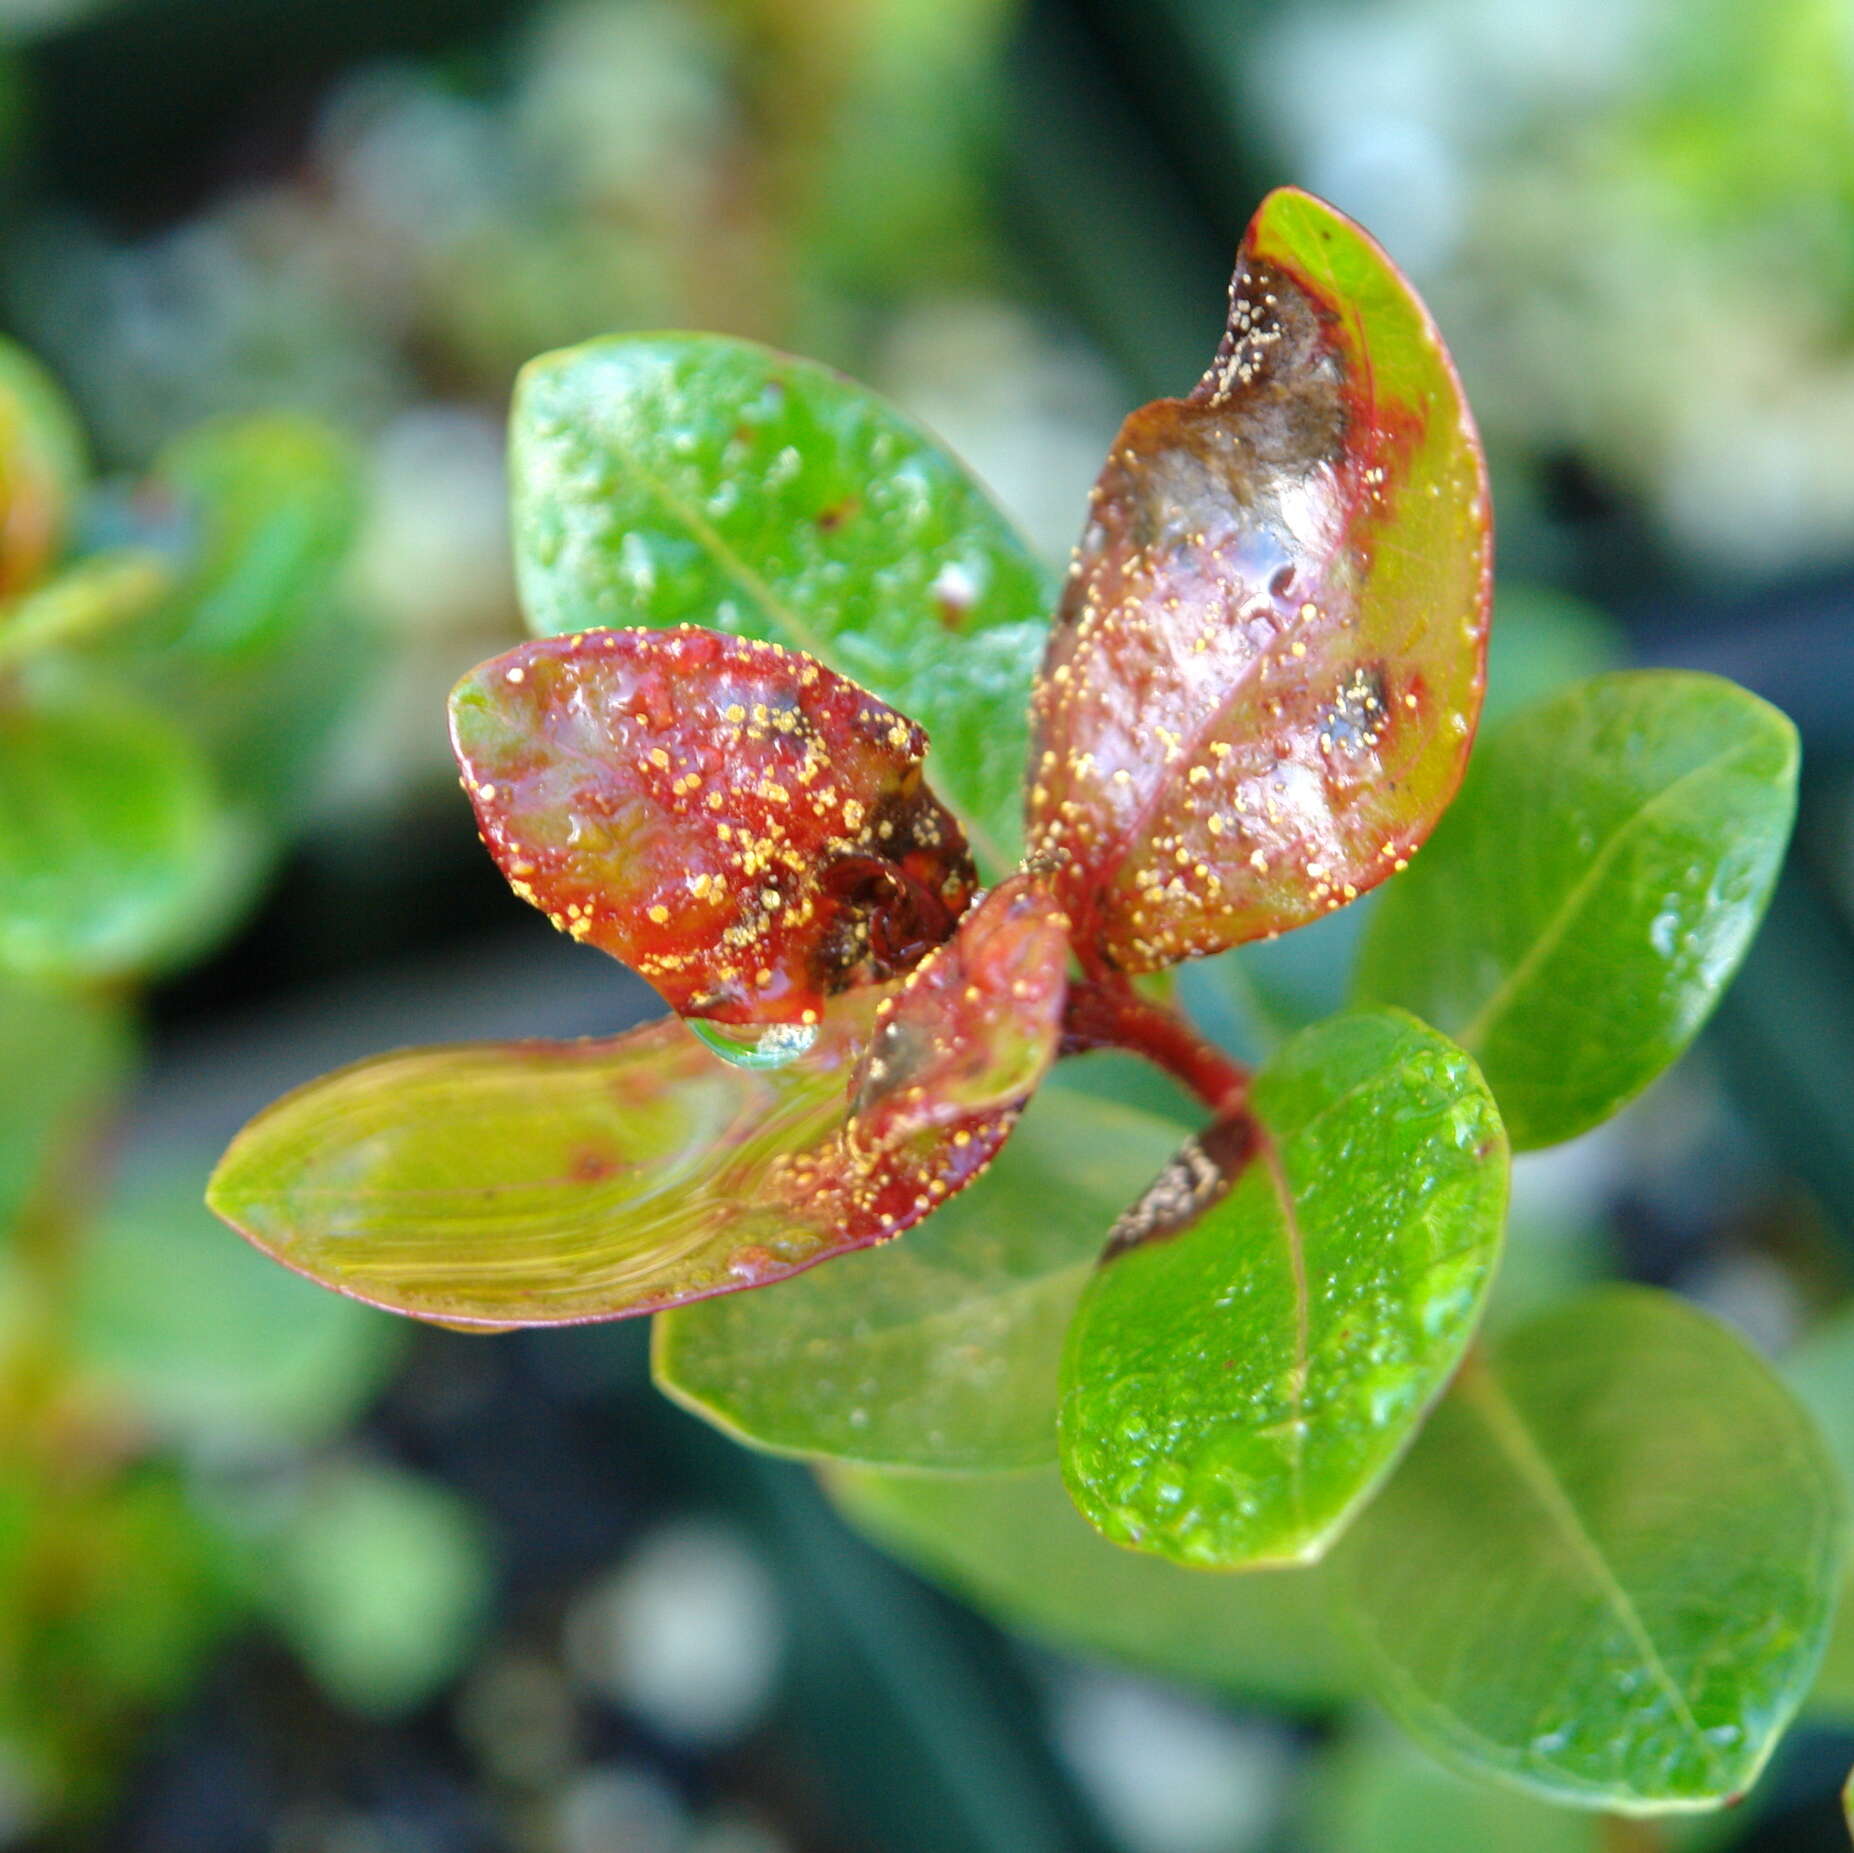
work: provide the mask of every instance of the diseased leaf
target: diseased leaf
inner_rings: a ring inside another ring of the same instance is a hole
[[[720,1297],[660,1315],[653,1330],[653,1369],[659,1388],[739,1438],[779,1452],[946,1471],[989,1471],[1054,1463],[1059,1360],[1068,1323],[1114,1217],[1169,1159],[1181,1137],[1177,1123],[1075,1092],[1059,1076],[1039,1091],[988,1173],[900,1241],[847,1257],[767,1293]]]
[[[1471,1061],[1439,1035],[1398,1012],[1337,1016],[1290,1039],[1256,1077],[1247,1121],[1217,1126],[1186,1148],[1112,1233],[1102,1267],[1082,1297],[1064,1358],[1060,1434],[1064,1473],[1079,1508],[1110,1539],[1191,1565],[1231,1568],[1318,1560],[1389,1471],[1469,1343],[1499,1250],[1507,1190],[1507,1148],[1495,1106]]]
[[[1592,1291],[1519,1329],[1467,1364],[1402,1467],[1355,1527],[1333,1567],[1348,1589],[1356,1635],[1377,1697],[1417,1738],[1446,1759],[1575,1805],[1637,1814],[1715,1805],[1742,1793],[1755,1779],[1808,1687],[1827,1634],[1845,1546],[1844,1491],[1812,1423],[1764,1365],[1724,1328],[1671,1296],[1632,1286]]]
[[[1017,1474],[888,1473],[836,1466],[824,1475],[824,1486],[852,1522],[921,1570],[1008,1624],[1065,1645],[1251,1699],[1309,1712],[1339,1704],[1354,1690],[1347,1659],[1326,1623],[1332,1597],[1324,1570],[1295,1569],[1233,1577],[1183,1574],[1176,1567],[1109,1545],[1076,1514],[1054,1470]]]
[[[805,651],[921,723],[933,743],[929,778],[964,826],[989,877],[1005,874],[1016,859],[1028,692],[1054,590],[976,482],[933,439],[877,397],[826,368],[741,341],[699,334],[608,338],[539,358],[522,373],[510,433],[517,577],[531,626],[541,634],[620,626],[709,625]]]
[[[33,976],[108,977],[141,970],[160,960],[185,933],[221,870],[223,853],[212,780],[188,741],[159,714],[100,690],[46,683],[0,690],[0,964]]]
[[[1027,834],[1032,854],[1055,858],[1083,962],[1148,971],[1290,928],[1343,905],[1399,868],[1431,830],[1460,780],[1482,699],[1491,560],[1485,476],[1478,439],[1447,354],[1425,309],[1379,247],[1347,219],[1302,192],[1284,188],[1268,195],[1246,232],[1232,284],[1229,330],[1191,397],[1152,402],[1126,420],[1099,479],[1035,693]]]
[[[1599,676],[1526,710],[1496,731],[1481,750],[1461,796],[1417,865],[1382,897],[1362,951],[1355,988],[1361,1000],[1406,1006],[1459,1041],[1480,1063],[1519,1149],[1549,1145],[1588,1130],[1641,1090],[1690,1044],[1743,959],[1770,894],[1793,820],[1798,753],[1795,729],[1777,710],[1720,677],[1654,669]]]
[[[949,942],[933,950],[877,1008],[873,1033],[852,1085],[848,1142],[857,1150],[909,1149],[925,1155],[948,1130],[983,1127],[994,1114],[1017,1113],[1055,1059],[1067,989],[1068,925],[1040,874],[1022,872],[992,890],[962,919]]]
[[[38,581],[58,557],[85,472],[85,446],[73,412],[56,382],[23,350],[10,341],[0,340],[0,600],[12,599]]]
[[[811,659],[766,643],[688,628],[669,633],[606,630],[530,643],[479,666],[452,691],[452,740],[485,842],[511,885],[562,929],[632,965],[682,1014],[728,1022],[817,1023],[828,995],[905,970],[950,933],[976,882],[962,831],[921,782],[925,737],[910,721]]]
[[[210,1206],[267,1253],[328,1286],[409,1315],[465,1326],[552,1325],[625,1316],[785,1278],[817,1262],[899,1233],[980,1174],[1010,1130],[1015,1105],[987,1106],[941,1129],[937,1139],[853,1144],[846,1132],[848,1089],[883,994],[877,987],[845,995],[831,1010],[817,1044],[804,1058],[771,1070],[722,1063],[673,1019],[610,1041],[462,1046],[413,1051],[362,1063],[296,1091],[245,1127],[223,1158],[207,1192]]]

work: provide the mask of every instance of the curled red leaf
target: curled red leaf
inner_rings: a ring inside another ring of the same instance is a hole
[[[452,740],[484,841],[517,894],[543,910],[557,927],[614,955],[644,975],[680,1014],[728,1023],[817,1023],[827,996],[907,970],[952,930],[977,880],[961,828],[924,784],[922,729],[810,657],[757,641],[686,627],[673,631],[612,630],[534,641],[480,666],[451,695]]]
[[[1487,498],[1480,444],[1446,352],[1420,300],[1358,226],[1291,188],[1270,195],[1247,229],[1232,282],[1229,327],[1209,370],[1189,398],[1149,403],[1127,419],[1100,474],[1035,693],[1028,821],[1031,852],[1052,862],[1085,968],[1146,971],[1295,926],[1347,902],[1405,864],[1454,794],[1480,713],[1491,564]]]

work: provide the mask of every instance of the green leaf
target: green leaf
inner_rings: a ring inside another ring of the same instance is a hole
[[[1844,1490],[1813,1424],[1765,1366],[1722,1326],[1670,1296],[1637,1287],[1612,1287],[1587,1294],[1526,1325],[1468,1363],[1399,1471],[1356,1526],[1336,1561],[1376,1696],[1421,1742],[1446,1759],[1572,1804],[1636,1814],[1713,1806],[1750,1786],[1809,1686],[1826,1637],[1845,1549]]]
[[[361,1063],[297,1090],[250,1123],[227,1150],[208,1188],[208,1205],[273,1258],[353,1297],[424,1319],[489,1329],[616,1318],[770,1282],[907,1228],[981,1172],[1008,1132],[1014,1113],[991,1102],[921,1145],[865,1145],[852,1137],[848,1095],[884,990],[872,986],[839,999],[810,1053],[777,1069],[752,1069],[719,1061],[673,1018],[607,1041],[465,1045],[410,1051]]]
[[[213,660],[237,659],[277,648],[326,601],[353,542],[361,511],[357,460],[339,437],[316,421],[292,415],[270,415],[207,424],[182,436],[163,451],[141,493],[170,499],[191,527],[186,576],[174,598],[152,624],[152,636],[162,645]]]
[[[538,358],[523,371],[512,416],[511,461],[517,577],[532,629],[543,634],[617,626],[709,625],[804,650],[926,727],[932,746],[927,775],[966,829],[982,867],[995,879],[1016,860],[1029,688],[1054,591],[977,483],[934,440],[878,398],[826,368],[736,340],[698,334],[611,338]]]
[[[1003,1622],[1067,1646],[1294,1710],[1316,1710],[1344,1701],[1353,1689],[1346,1658],[1326,1624],[1332,1594],[1324,1571],[1303,1569],[1261,1572],[1238,1577],[1197,1575],[1105,1543],[1075,1512],[1055,1471],[972,1475],[889,1473],[842,1467],[829,1469],[823,1483],[849,1519],[880,1543]]]
[[[1062,1372],[1061,1445],[1064,1474],[1082,1512],[1113,1540],[1196,1566],[1242,1567],[1318,1560],[1391,1468],[1468,1345],[1499,1251],[1507,1188],[1507,1149],[1495,1105],[1470,1060],[1434,1032],[1396,1012],[1340,1015],[1289,1040],[1256,1077],[1248,1119],[1194,1142],[1118,1227],[1072,1325]]]
[[[0,692],[0,964],[30,975],[112,977],[144,970],[160,960],[192,927],[220,872],[225,849],[211,776],[184,736],[157,713],[100,689],[49,685]]]
[[[378,1719],[403,1714],[430,1698],[462,1669],[480,1636],[490,1608],[492,1562],[481,1520],[465,1500],[432,1482],[384,1465],[344,1463],[319,1472],[295,1516],[260,1552],[264,1605],[324,1691],[351,1711]]]
[[[56,560],[63,547],[74,504],[86,474],[85,445],[73,411],[59,386],[31,356],[11,342],[0,338],[0,601],[14,597],[34,585]]]
[[[1485,465],[1465,400],[1434,322],[1385,253],[1354,223],[1301,191],[1284,187],[1266,197],[1246,232],[1231,283],[1229,326],[1208,371],[1187,399],[1151,402],[1123,424],[1097,482],[1033,701],[1035,763],[1028,807],[1030,849],[1056,864],[1084,966],[1144,972],[1269,936],[1334,911],[1400,868],[1433,827],[1461,779],[1483,692],[1491,553]]]
[[[659,1316],[653,1334],[653,1366],[659,1388],[738,1438],[779,1452],[841,1458],[870,1464],[966,1471],[1024,1467],[1054,1462],[1058,1366],[1066,1327],[1114,1217],[1173,1155],[1177,1126],[1137,1110],[1088,1098],[1057,1082],[1041,1089],[989,1172],[902,1240],[847,1257],[770,1292],[721,1297]]]
[[[82,1244],[75,1287],[75,1344],[93,1381],[121,1398],[134,1419],[171,1436],[224,1448],[325,1442],[346,1427],[380,1390],[406,1330],[384,1315],[314,1288],[233,1241],[201,1205],[196,1174],[131,1178]]]
[[[1499,729],[1478,753],[1460,798],[1411,872],[1384,894],[1368,933],[1356,981],[1360,1000],[1401,1004],[1452,1036],[1479,1061],[1520,1150],[1564,1141],[1600,1122],[1650,1082],[1691,1043],[1744,956],[1770,894],[1794,814],[1798,745],[1790,722],[1766,703],[1718,677],[1683,671],[1634,671],[1598,677],[1527,710]]]
[[[1844,1305],[1815,1327],[1783,1361],[1783,1376],[1816,1421],[1846,1486],[1854,1486],[1854,1307]],[[1829,1641],[1808,1700],[1810,1710],[1844,1722],[1854,1722],[1854,1552],[1852,1548],[1842,1570],[1841,1595]]]
[[[950,933],[977,883],[962,831],[921,780],[926,738],[904,717],[805,655],[689,626],[671,633],[611,629],[531,642],[478,666],[450,694],[451,739],[483,841],[511,886],[562,930],[622,960],[648,979],[680,1015],[733,1023],[817,1024],[828,995],[905,970]]]
[[[81,1156],[84,1133],[91,1130],[129,1069],[133,1038],[126,1014],[115,1001],[20,981],[0,971],[0,1234],[13,1224],[43,1181],[57,1180],[62,1165]]]

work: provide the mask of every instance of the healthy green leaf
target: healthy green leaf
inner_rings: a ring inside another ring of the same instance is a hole
[[[1289,1040],[1255,1079],[1248,1118],[1194,1141],[1118,1226],[1072,1325],[1063,1366],[1061,1444],[1064,1473],[1080,1510],[1110,1539],[1191,1565],[1243,1567],[1318,1560],[1389,1471],[1468,1345],[1499,1251],[1507,1188],[1507,1147],[1494,1104],[1471,1061],[1436,1033],[1394,1011],[1340,1015]]]
[[[329,1287],[418,1318],[489,1329],[616,1318],[782,1279],[817,1262],[899,1233],[979,1174],[1008,1134],[1015,1109],[989,1103],[925,1141],[888,1146],[857,1141],[848,1098],[883,990],[874,986],[840,998],[810,1053],[778,1069],[748,1068],[719,1061],[673,1018],[609,1041],[467,1045],[405,1052],[361,1063],[297,1090],[249,1124],[228,1149],[208,1188],[208,1205],[268,1254]]]
[[[84,442],[74,414],[61,389],[30,355],[10,341],[0,340],[0,602],[16,596],[36,583],[59,555],[86,469]]]
[[[1783,1376],[1814,1418],[1846,1484],[1854,1488],[1854,1309],[1844,1305],[1813,1329],[1783,1361]],[[1810,1710],[1844,1722],[1854,1722],[1854,1552],[1852,1548],[1842,1571],[1841,1595],[1829,1641],[1808,1700]]]
[[[219,873],[224,852],[212,779],[186,738],[157,713],[95,687],[45,684],[0,691],[0,965],[35,976],[109,977],[142,970],[159,960],[188,931]]]
[[[949,934],[977,884],[962,831],[921,781],[926,739],[909,720],[808,657],[767,643],[686,627],[670,633],[610,629],[529,643],[478,666],[450,695],[452,742],[483,840],[511,885],[563,930],[625,962],[649,980],[679,1014],[731,1023],[817,1024],[829,995],[906,970]]]
[[[1265,198],[1242,240],[1223,343],[1190,398],[1149,403],[1127,419],[1108,454],[1036,686],[1028,842],[1057,866],[1083,963],[1143,972],[1273,934],[1335,910],[1403,866],[1455,793],[1483,697],[1491,557],[1487,488],[1479,441],[1447,353],[1427,311],[1384,252],[1348,218],[1288,187]]]
[[[1740,964],[1769,897],[1794,815],[1798,747],[1791,723],[1767,704],[1725,680],[1690,671],[1635,671],[1596,677],[1524,712],[1496,731],[1478,754],[1461,796],[1411,873],[1385,893],[1370,926],[1356,979],[1360,1000],[1400,1004],[1438,1026],[1477,1057],[1519,1149],[1552,1144],[1588,1130],[1641,1090],[1689,1045]]]
[[[1058,1367],[1065,1331],[1111,1222],[1177,1149],[1178,1127],[1150,1114],[1083,1096],[1057,1081],[1040,1090],[990,1171],[901,1241],[847,1257],[769,1292],[721,1297],[659,1316],[653,1334],[653,1367],[659,1388],[744,1441],[776,1451],[882,1465],[966,1471],[1018,1468],[1054,1462]]]
[[[1304,1569],[1258,1572],[1240,1577],[1197,1575],[1105,1543],[1075,1512],[1055,1471],[971,1475],[894,1473],[836,1466],[823,1482],[849,1520],[912,1564],[1006,1623],[1062,1644],[1248,1698],[1300,1710],[1318,1710],[1345,1700],[1354,1690],[1345,1657],[1326,1624],[1331,1595],[1325,1571]]]
[[[923,725],[932,743],[928,777],[966,829],[982,866],[995,878],[1015,861],[1029,689],[1053,594],[1045,576],[975,482],[934,440],[878,398],[827,369],[744,342],[700,334],[607,339],[539,358],[522,373],[512,419],[511,460],[517,576],[532,629],[543,634],[617,626],[707,625],[802,649]]]
[[[112,1000],[21,981],[0,970],[0,1236],[10,1227],[43,1182],[56,1179],[60,1165],[79,1158],[83,1139],[128,1071],[133,1037],[123,1009]]]
[[[1629,1286],[1593,1291],[1528,1324],[1469,1361],[1401,1468],[1354,1529],[1333,1567],[1347,1589],[1358,1642],[1379,1700],[1422,1742],[1446,1759],[1572,1804],[1638,1814],[1718,1805],[1750,1786],[1807,1689],[1826,1638],[1845,1549],[1844,1490],[1813,1424],[1761,1362],[1720,1325],[1668,1295]]]
[[[435,1483],[381,1464],[345,1463],[321,1471],[291,1522],[267,1542],[259,1557],[264,1605],[325,1692],[349,1710],[376,1719],[402,1714],[428,1699],[462,1669],[489,1615],[492,1561],[480,1516],[463,1500]]]
[[[200,1203],[196,1173],[130,1178],[82,1244],[75,1285],[74,1341],[92,1382],[118,1396],[133,1419],[171,1437],[206,1444],[222,1455],[230,1448],[326,1442],[357,1417],[381,1387],[407,1329],[370,1309],[311,1287],[226,1236]]]

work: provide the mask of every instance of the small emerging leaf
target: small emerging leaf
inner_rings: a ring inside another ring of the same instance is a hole
[[[606,1042],[464,1046],[413,1051],[362,1063],[298,1090],[247,1126],[224,1156],[208,1190],[209,1205],[268,1254],[328,1286],[411,1316],[464,1326],[550,1325],[622,1317],[777,1280],[906,1229],[980,1173],[1008,1134],[1015,1108],[993,1108],[943,1128],[937,1138],[866,1150],[845,1138],[847,1089],[882,993],[867,989],[839,1000],[810,1054],[781,1068],[756,1070],[720,1062],[674,1020]]]
[[[905,970],[952,930],[975,881],[961,829],[921,782],[925,737],[910,721],[811,659],[764,643],[688,628],[674,632],[598,631],[528,644],[477,667],[450,696],[452,739],[484,840],[511,885],[562,929],[635,967],[681,1014],[733,1023],[817,1024],[828,995]]]
[[[1111,1221],[1177,1147],[1179,1127],[1154,1115],[1077,1093],[1060,1076],[1040,1089],[988,1173],[900,1241],[840,1259],[770,1292],[717,1297],[661,1315],[653,1327],[653,1373],[660,1388],[740,1439],[781,1452],[942,1471],[990,1471],[1054,1463],[1059,1360],[1067,1327]]]
[[[54,380],[27,354],[11,342],[0,340],[0,601],[14,597],[37,582],[58,557],[84,473],[84,444],[73,412]]]
[[[1193,1141],[1118,1227],[1072,1326],[1064,1362],[1061,1440],[1064,1472],[1080,1510],[1111,1539],[1189,1564],[1230,1568],[1317,1560],[1389,1471],[1465,1351],[1499,1252],[1507,1189],[1507,1146],[1493,1102],[1471,1061],[1439,1035],[1397,1012],[1337,1016],[1290,1039],[1256,1077],[1247,1118]]]
[[[823,1483],[851,1521],[914,1565],[1006,1623],[1052,1640],[1241,1697],[1310,1712],[1349,1699],[1354,1688],[1344,1654],[1328,1625],[1332,1588],[1324,1571],[1299,1569],[1235,1577],[1195,1576],[1108,1544],[1077,1515],[1054,1471],[1011,1474],[887,1473],[834,1467]]]
[[[827,368],[738,340],[702,334],[610,338],[540,357],[523,370],[512,417],[511,462],[517,579],[532,629],[547,634],[605,626],[702,624],[803,650],[920,722],[934,743],[928,771],[993,879],[1016,861],[1027,699],[1052,594],[1043,572],[980,487],[936,441],[880,398]]]
[[[1479,442],[1447,354],[1426,310],[1380,248],[1347,219],[1302,192],[1282,188],[1265,199],[1242,241],[1224,344],[1189,399],[1152,402],[1126,420],[1100,476],[1036,689],[1028,819],[1030,852],[1056,859],[1082,960],[1142,972],[1282,931],[1339,907],[1401,867],[1452,798],[1466,760],[1483,693],[1490,563],[1487,491]]]
[[[1379,1700],[1420,1740],[1446,1759],[1575,1805],[1635,1814],[1719,1805],[1753,1783],[1808,1687],[1827,1634],[1844,1546],[1844,1489],[1807,1416],[1756,1356],[1720,1325],[1668,1295],[1629,1286],[1595,1290],[1524,1326],[1467,1364],[1401,1468],[1356,1526],[1334,1565],[1349,1589],[1356,1634]]]
[[[1795,729],[1780,712],[1724,679],[1693,672],[1657,670],[1601,675],[1531,707],[1494,732],[1478,755],[1461,797],[1414,868],[1385,893],[1365,940],[1356,981],[1360,999],[1406,1006],[1459,1041],[1480,1063],[1519,1149],[1549,1145],[1588,1130],[1641,1090],[1690,1044],[1745,956],[1774,884],[1794,814],[1798,751]]]

